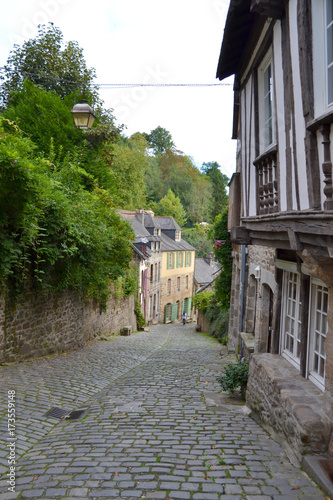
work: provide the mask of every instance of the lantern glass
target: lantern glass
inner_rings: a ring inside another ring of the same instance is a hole
[[[92,108],[88,104],[86,100],[82,100],[81,103],[75,104],[71,111],[73,118],[75,126],[80,129],[91,129],[95,119],[95,116]]]

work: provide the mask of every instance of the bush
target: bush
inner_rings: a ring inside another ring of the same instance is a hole
[[[228,392],[232,395],[240,387],[241,396],[245,399],[245,395],[248,377],[249,365],[248,363],[240,360],[236,365],[232,363],[228,365],[226,369],[224,374],[217,378],[217,380],[221,385],[223,390]]]
[[[0,117],[0,284],[16,296],[23,292],[28,284],[42,293],[62,291],[69,288],[87,297],[95,298],[104,309],[110,292],[110,283],[119,277],[127,276],[124,285],[125,295],[130,294],[134,288],[134,278],[127,272],[132,255],[130,243],[133,239],[133,234],[128,224],[115,212],[110,194],[105,190],[99,188],[92,176],[80,167],[80,161],[75,153],[56,163],[52,163],[39,155],[32,142],[24,136],[14,124]],[[85,188],[88,183],[91,189]]]
[[[136,302],[134,311],[136,316],[137,323],[138,329],[143,329],[145,325],[146,324],[145,319],[141,311],[140,306],[138,302]]]

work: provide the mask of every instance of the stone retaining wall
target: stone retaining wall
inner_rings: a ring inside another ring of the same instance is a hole
[[[91,300],[85,300],[72,292],[68,291],[58,295],[52,294],[45,296],[38,296],[32,293],[28,294],[21,300],[14,304],[9,301],[8,297],[4,293],[0,297],[0,362],[20,361],[27,358],[43,356],[49,354],[66,351],[83,346],[84,342],[93,338],[100,334],[119,333],[124,326],[131,325],[133,330],[136,330],[136,320],[134,312],[134,296],[117,301],[111,296],[106,312],[100,312],[98,304]]]
[[[259,414],[263,422],[271,426],[288,441],[299,458],[303,455],[324,453],[328,451],[333,428],[333,421],[332,410],[327,413],[322,409],[326,407],[325,394],[309,381],[303,378],[291,364],[278,355],[268,354],[254,354],[251,358],[247,391],[246,395],[247,405]]]
[[[210,325],[204,314],[200,311],[198,311],[197,316],[197,324],[200,332],[209,333],[210,329]]]

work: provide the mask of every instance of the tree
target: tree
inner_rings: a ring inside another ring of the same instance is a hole
[[[228,211],[226,208],[223,213],[217,216],[211,230],[211,237],[216,240],[220,240],[224,242],[219,246],[214,246],[214,252],[216,259],[221,265],[221,272],[215,282],[215,296],[223,310],[228,310],[230,306],[231,280],[232,278],[232,255],[231,257],[232,248],[230,240],[230,235],[228,231]]]
[[[55,163],[59,162],[59,169],[66,156],[72,157],[76,156],[78,162],[87,172],[91,174],[101,187],[112,188],[114,184],[114,179],[111,174],[111,170],[113,159],[113,144],[119,135],[120,131],[114,124],[112,112],[99,108],[94,126],[91,130],[83,132],[74,127],[70,112],[73,101],[72,96],[67,96],[63,99],[53,91],[47,91],[38,87],[30,81],[24,81],[22,89],[14,92],[9,105],[3,113],[4,117],[18,124],[21,130],[27,134],[32,140],[44,157],[48,158]]]
[[[27,134],[41,151],[45,154],[49,154],[52,146],[58,155],[61,148],[62,152],[72,151],[74,147],[82,144],[84,137],[80,131],[73,126],[73,122],[68,104],[54,92],[46,91],[35,85],[30,81],[26,80],[23,84],[20,90],[13,91],[11,99],[6,109],[3,113],[4,117],[17,123],[21,130]]]
[[[127,141],[119,140],[113,147],[113,159],[110,169],[113,180],[112,186],[110,186],[110,190],[114,199],[115,207],[123,209],[134,209],[142,207],[146,205],[145,184],[144,179],[146,170],[151,162],[147,150],[147,142],[142,134],[135,134]]]
[[[22,46],[15,45],[8,58],[7,63],[4,68],[3,82],[1,86],[0,95],[2,107],[10,102],[10,96],[13,91],[22,89],[24,80],[28,79],[45,90],[54,91],[62,98],[76,91],[82,92],[83,88],[87,88],[87,92],[91,91],[92,82],[95,76],[95,69],[87,67],[83,54],[83,51],[75,41],[70,41],[64,47],[62,32],[51,23],[39,27],[37,37],[24,42]]]
[[[186,224],[186,212],[179,198],[175,196],[175,195],[171,189],[169,189],[167,194],[156,204],[153,207],[155,214],[159,216],[168,216],[173,217],[176,222],[182,227]]]
[[[208,237],[208,229],[197,224],[192,228],[182,230],[182,238],[196,248],[196,258],[203,258],[209,253],[213,251],[213,246],[212,239]]]
[[[183,206],[186,211],[188,220],[188,224],[193,225],[199,222],[205,221],[209,218],[209,214],[211,195],[211,186],[206,176],[197,169],[190,158],[179,151],[173,149],[169,149],[160,158],[159,163],[162,174],[164,188],[164,192],[170,189],[179,197]]]
[[[223,212],[228,206],[228,200],[227,187],[230,179],[226,175],[222,173],[220,169],[220,165],[216,162],[210,162],[208,163],[203,163],[202,168],[203,173],[208,176],[212,187],[212,193],[211,216],[212,220],[214,220],[216,216]]]
[[[90,297],[96,298],[103,307],[110,292],[110,280],[115,280],[124,274],[129,267],[133,234],[128,224],[114,211],[109,192],[94,185],[93,189],[87,191],[85,183],[93,181],[93,177],[78,165],[77,158],[66,157],[64,164],[54,164],[42,157],[31,140],[25,137],[15,124],[0,118],[0,283],[12,292],[19,293],[32,286],[42,292],[56,291],[71,289]]]
[[[168,149],[174,147],[174,143],[171,134],[167,130],[159,126],[149,133],[151,134],[144,134],[145,137],[151,148],[153,148],[155,154],[163,154]]]

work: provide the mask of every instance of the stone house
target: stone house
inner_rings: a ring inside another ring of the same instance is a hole
[[[181,228],[172,217],[166,217],[156,216],[150,211],[146,211],[145,216],[144,225],[151,235],[159,235],[161,240],[161,250],[162,254],[161,271],[161,321],[165,323],[181,320],[182,311],[186,311],[188,317],[191,317],[193,286],[193,281],[195,262],[195,248],[181,238]]]
[[[147,324],[155,324],[160,322],[161,314],[161,266],[162,258],[160,233],[152,234],[145,228],[144,224],[145,210],[130,211],[120,210],[120,215],[131,224],[135,236],[135,240],[133,244],[133,250],[134,260],[139,269],[139,292],[138,297],[142,313],[145,319]]]
[[[217,72],[219,80],[234,75],[234,113],[232,137],[237,140],[236,171],[230,182],[229,228],[233,245],[233,277],[230,310],[229,341],[244,354],[252,352],[246,404],[261,415],[262,420],[284,435],[299,457],[308,454],[333,454],[333,199],[332,176],[333,68],[333,0],[231,0],[227,17]]]

